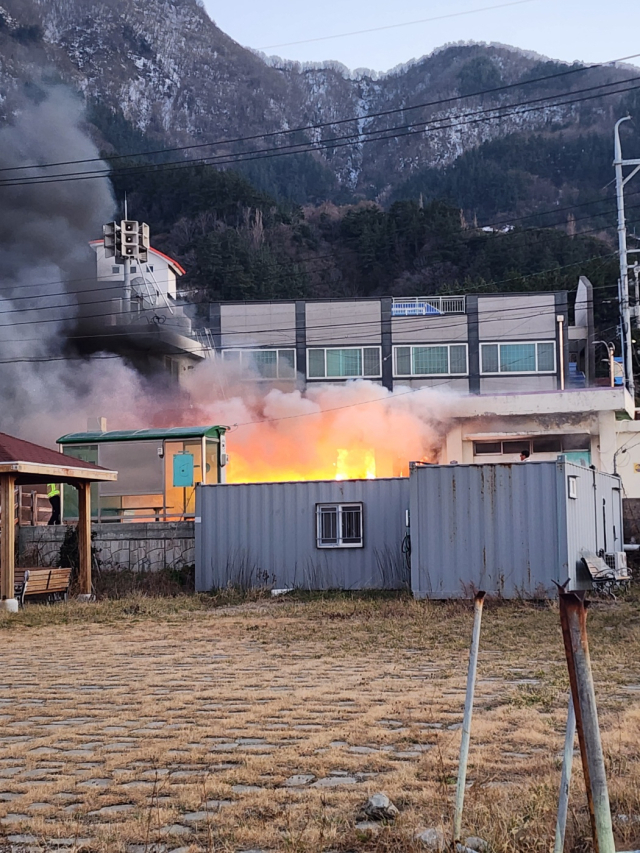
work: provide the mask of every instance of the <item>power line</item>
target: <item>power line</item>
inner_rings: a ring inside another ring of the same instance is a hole
[[[53,293],[31,294],[3,297],[7,301],[13,303],[26,300],[47,299],[66,296],[75,296],[107,290],[118,290],[122,284],[122,280],[106,279],[95,276],[35,282],[31,284],[20,284],[20,291],[31,288],[37,289],[53,285],[74,284],[82,282],[96,282],[91,288],[57,291]],[[484,226],[478,228],[507,224],[538,216],[552,215],[595,204],[611,204],[616,200],[612,198],[604,198],[562,207],[549,209],[506,219],[486,222]],[[325,260],[335,260],[337,251],[353,251],[349,246],[336,246],[336,251],[325,254],[299,258],[287,258],[294,266],[315,263]],[[557,226],[534,225],[515,230],[517,235],[543,231],[557,231]],[[605,215],[612,211],[602,211],[576,218],[575,223]],[[17,311],[39,310],[36,306],[0,311],[0,315]],[[602,230],[600,227],[581,231],[575,236],[579,237]],[[395,233],[402,233],[411,229],[411,224],[401,227],[395,224]],[[112,297],[102,300],[91,300],[92,305],[103,304],[111,301]],[[72,307],[79,303],[74,302],[67,305],[46,306],[49,308]],[[295,271],[282,271],[281,276],[286,277],[296,274]],[[628,205],[627,211],[637,209],[640,205]],[[640,194],[640,190],[627,194],[626,198]]]
[[[550,109],[635,91],[640,87],[627,85],[640,79],[640,75],[626,80],[589,87],[569,93],[552,95],[527,101],[487,108],[456,116],[451,123],[451,116],[377,130],[365,131],[358,130],[351,134],[326,140],[310,141],[249,151],[216,155],[188,160],[174,161],[164,164],[134,166],[111,172],[107,169],[20,178],[10,178],[0,182],[0,187],[12,187],[97,179],[116,175],[123,176],[148,173],[155,171],[166,172],[201,165],[222,166],[325,150],[379,141],[398,140],[417,134],[440,132],[453,127],[457,128],[486,121],[493,121],[544,109]],[[595,92],[595,94],[563,101],[556,99],[585,92]],[[605,92],[600,90],[624,85],[628,88]],[[512,113],[496,114],[513,109]]]
[[[312,130],[317,130],[352,122],[360,122],[375,118],[402,113],[433,106],[437,106],[508,90],[609,66],[639,57],[640,53],[589,65],[569,68],[563,71],[469,93],[465,95],[458,95],[410,106],[406,106],[330,121],[304,125],[262,134],[223,139],[189,145],[163,148],[125,154],[65,161],[0,168],[0,173],[18,171],[34,168],[42,169],[70,165],[77,165],[96,162],[108,162],[135,157],[151,156],[205,148],[220,145],[226,145],[277,137]]]
[[[522,5],[526,3],[534,2],[534,0],[513,0],[513,2],[509,2],[458,12],[451,13],[402,23],[388,25],[356,31],[289,42],[269,45],[257,48],[257,50],[267,50],[275,48],[292,46],[349,37],[356,35],[366,34],[390,30],[425,23],[460,17],[514,6]]]
[[[25,320],[9,324],[0,325],[0,330],[14,328],[20,326],[33,326],[46,323],[57,323],[72,322],[76,320],[101,319],[111,315],[102,313],[83,317],[53,318],[31,321]],[[514,315],[511,319],[531,320],[535,310],[535,316],[557,313],[555,306],[547,310],[516,306],[516,307],[496,309],[493,313],[502,315],[522,311],[526,313]],[[333,331],[343,326],[351,330],[355,327],[380,328],[380,320],[356,322],[351,322],[342,324],[332,323],[325,325],[309,326],[308,331],[318,332],[326,330]],[[124,326],[119,331],[100,333],[65,335],[66,339],[70,341],[95,340],[107,338],[119,338],[127,331],[131,331],[130,327]],[[583,260],[562,267],[505,280],[493,284],[499,284],[533,277],[560,269],[581,265]],[[264,329],[226,329],[221,333],[227,336],[237,335],[264,334]],[[131,334],[138,339],[150,336],[156,337],[160,327],[156,325],[147,331],[136,330]],[[20,345],[42,340],[42,336],[35,338],[26,338],[22,337],[18,340],[5,340],[4,344]],[[287,326],[268,330],[269,334],[280,334],[295,331],[296,326]],[[458,322],[446,324],[439,324],[437,329],[458,328]],[[307,342],[307,348],[325,348],[328,346],[322,343],[314,344]],[[282,349],[288,346],[276,341],[268,346]],[[614,285],[606,285],[592,288],[597,291],[610,289]],[[229,346],[225,349],[255,349],[256,347]],[[555,291],[542,291],[535,294],[553,293]],[[504,295],[505,300],[514,297],[511,295]],[[602,260],[604,256],[596,256],[595,260]],[[356,340],[353,332],[349,338]],[[483,296],[482,291],[473,295]],[[201,347],[201,352],[205,352],[207,348]]]
[[[115,312],[101,312],[97,314],[87,315],[74,313],[74,315],[65,317],[55,317],[20,321],[8,323],[0,323],[0,330],[22,326],[30,326],[48,323],[63,323],[103,318],[107,316],[114,317],[131,313],[125,311]],[[615,256],[617,252],[612,252],[600,255],[596,255],[568,264],[549,268],[533,273],[528,273],[497,281],[487,282],[493,287],[497,287],[502,284],[531,279],[539,276],[557,272],[576,266],[581,266],[591,262],[607,260]],[[4,310],[0,312],[0,316],[4,314],[19,313],[47,310],[54,310],[58,308],[80,308],[113,302],[113,297],[102,300],[93,300],[83,303],[69,303],[65,305],[38,307],[38,306]],[[210,304],[224,303],[226,300],[209,300],[205,302],[191,304]],[[113,282],[113,287],[108,289],[116,289],[120,287],[121,281]],[[325,259],[309,258],[309,262]],[[60,295],[75,295],[72,293],[61,293]],[[526,231],[544,230],[532,228]],[[46,294],[38,298],[48,298]],[[17,297],[21,299],[34,297]],[[602,288],[607,289],[608,285]],[[264,300],[255,300],[259,302]]]

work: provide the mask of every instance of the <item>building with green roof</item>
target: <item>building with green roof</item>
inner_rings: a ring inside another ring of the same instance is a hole
[[[99,429],[64,435],[57,440],[61,453],[118,472],[118,481],[94,484],[92,497],[93,517],[99,521],[178,521],[193,518],[195,513],[195,487],[200,484],[224,483],[227,460],[225,426],[212,425],[197,427],[104,431]],[[78,516],[77,498],[73,489],[65,488],[63,495],[63,513],[65,519],[72,519]]]

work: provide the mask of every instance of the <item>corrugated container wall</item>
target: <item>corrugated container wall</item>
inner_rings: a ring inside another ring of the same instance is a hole
[[[410,515],[412,556],[412,589],[416,597],[444,598],[467,597],[479,589],[508,598],[523,597],[555,597],[554,581],[562,582],[570,578],[570,589],[589,588],[590,580],[581,563],[581,552],[622,551],[621,498],[619,478],[566,462],[562,456],[556,462],[474,465],[418,466],[411,473]]]
[[[396,589],[409,587],[411,576],[401,549],[405,533],[405,517],[409,504],[409,479],[394,479],[245,484],[196,487],[196,590],[205,591],[230,585],[317,589]],[[363,546],[318,548],[317,505],[362,503],[362,520]]]

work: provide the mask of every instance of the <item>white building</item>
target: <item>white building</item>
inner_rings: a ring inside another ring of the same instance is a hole
[[[178,262],[156,249],[150,247],[147,262],[143,264],[133,260],[130,267],[131,279],[131,305],[124,302],[124,266],[112,257],[105,257],[104,240],[94,240],[90,244],[96,254],[97,278],[101,288],[103,308],[98,317],[92,316],[90,325],[96,341],[127,358],[142,372],[167,371],[174,379],[179,380],[181,373],[205,358],[205,350],[201,341],[194,335],[191,321],[179,303],[178,279],[186,272]]]
[[[135,279],[142,279],[147,281],[153,288],[160,299],[176,301],[177,297],[177,279],[186,273],[184,268],[175,260],[156,249],[150,248],[148,254],[148,262],[144,264],[133,262],[131,266],[132,284],[134,291],[140,284],[136,286]],[[124,265],[116,263],[116,258],[105,256],[104,240],[96,240],[89,243],[96,253],[98,282],[124,282]]]

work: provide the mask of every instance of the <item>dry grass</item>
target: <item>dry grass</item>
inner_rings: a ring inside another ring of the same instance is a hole
[[[0,817],[14,822],[0,824],[0,836],[31,835],[34,849],[52,849],[53,838],[100,851],[155,850],[154,845],[210,851],[414,851],[414,831],[425,826],[450,827],[472,615],[469,605],[420,603],[404,598],[322,598],[294,601],[258,601],[237,605],[203,595],[166,599],[133,598],[84,606],[31,606],[16,617],[0,617],[4,685],[0,693]],[[486,837],[497,851],[549,851],[552,842],[567,696],[566,670],[556,606],[489,603],[485,610],[464,825],[469,833]],[[588,620],[618,849],[640,847],[640,618],[637,601],[597,602]],[[355,814],[368,795],[385,790],[402,811],[395,825],[371,835],[355,829]],[[566,849],[582,852],[590,846],[583,782],[576,762]],[[298,773],[325,780],[339,771],[358,780],[339,787],[283,787],[284,781]],[[118,812],[99,811],[115,804],[131,807]],[[233,790],[236,785],[257,786],[258,790]]]

